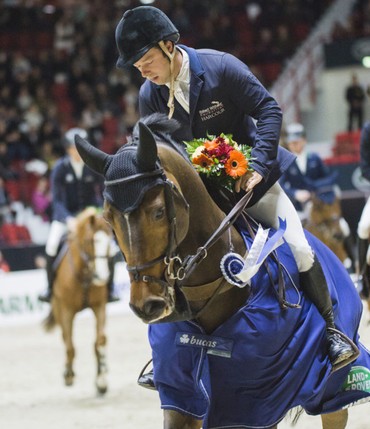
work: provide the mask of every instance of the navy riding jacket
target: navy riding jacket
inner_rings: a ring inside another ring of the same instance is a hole
[[[333,189],[336,179],[336,174],[332,173],[322,160],[318,154],[314,153],[307,153],[307,159],[306,172],[304,173],[300,170],[296,161],[292,163],[282,176],[280,180],[281,185],[293,203],[297,210],[302,211],[303,207],[301,203],[295,199],[295,194],[297,190],[306,190],[311,192],[322,193],[321,198],[328,203],[331,203],[325,200],[325,195],[329,199],[335,197]]]
[[[279,139],[282,121],[282,111],[275,100],[252,73],[246,65],[235,57],[226,53],[208,49],[201,49],[197,50],[180,45],[189,54],[190,70],[190,114],[188,114],[176,100],[173,118],[179,121],[182,126],[173,136],[177,141],[181,141],[204,137],[208,134],[213,135],[218,135],[223,132],[232,134],[235,141],[252,146],[253,167],[264,179],[254,190],[253,203],[263,196],[266,191],[274,184],[293,161],[295,156],[279,145]],[[164,85],[157,85],[146,79],[140,90],[139,107],[141,117],[157,112],[169,114],[167,104],[169,96],[169,88]]]
[[[57,161],[51,173],[50,181],[53,200],[52,220],[56,220],[64,223],[68,217],[75,216],[84,209],[89,206],[101,207],[102,203],[101,193],[102,185],[102,178],[95,173],[84,164],[82,178],[78,179],[70,162],[69,156],[65,156]]]

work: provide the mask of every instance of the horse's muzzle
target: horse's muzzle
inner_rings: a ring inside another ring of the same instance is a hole
[[[164,299],[160,297],[155,297],[146,299],[143,306],[139,307],[131,303],[129,305],[133,312],[142,320],[147,323],[149,323],[162,317],[166,316],[165,311],[168,306],[168,302]]]

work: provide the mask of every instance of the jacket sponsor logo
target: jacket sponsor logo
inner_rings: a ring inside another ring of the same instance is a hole
[[[204,121],[211,119],[225,112],[225,109],[223,103],[218,101],[211,101],[211,106],[205,109],[200,110],[199,113],[201,120]]]
[[[191,334],[182,332],[178,332],[175,341],[176,345],[183,346],[205,348],[208,354],[210,354],[225,357],[231,357],[231,354],[233,346],[233,341],[225,338],[204,335],[196,334]]]

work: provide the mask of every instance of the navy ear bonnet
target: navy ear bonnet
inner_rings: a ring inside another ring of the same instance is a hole
[[[136,144],[128,144],[120,149],[115,155],[111,157],[104,174],[105,180],[105,187],[103,195],[107,201],[121,212],[130,212],[138,208],[147,190],[155,186],[164,184],[165,178],[160,167],[155,170],[158,174],[148,177],[137,178],[133,180],[129,180],[130,177],[143,172],[138,165],[137,156],[137,149]],[[127,182],[122,183],[124,178],[128,178]],[[117,180],[117,184],[113,183]]]

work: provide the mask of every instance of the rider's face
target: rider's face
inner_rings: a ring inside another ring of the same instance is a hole
[[[297,138],[297,139],[292,141],[288,143],[288,147],[290,151],[297,155],[301,154],[304,148],[306,143],[306,139],[304,138]]]
[[[163,52],[159,47],[153,47],[142,57],[137,61],[134,65],[140,72],[143,77],[158,85],[163,85],[170,82],[170,64],[169,60]]]

